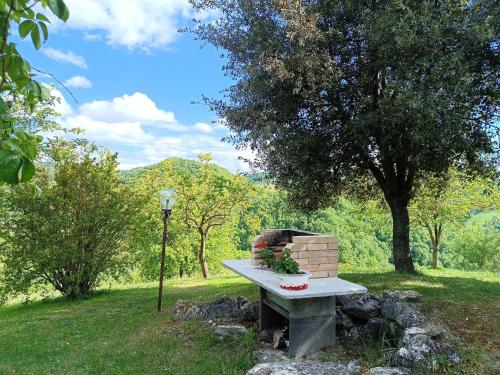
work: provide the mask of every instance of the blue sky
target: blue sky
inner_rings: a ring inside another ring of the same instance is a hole
[[[220,52],[195,40],[191,34],[178,34],[178,28],[188,25],[194,14],[187,0],[65,0],[71,12],[67,24],[55,21],[50,29],[49,39],[39,51],[35,51],[29,39],[19,42],[20,51],[34,67],[53,74],[68,86],[77,99],[78,103],[57,83],[50,80],[55,86],[54,94],[62,97],[57,109],[63,115],[62,122],[67,127],[77,126],[86,130],[85,136],[98,144],[118,153],[122,169],[151,164],[172,156],[195,158],[200,151],[213,153],[215,162],[233,171],[247,169],[244,163],[238,160],[238,156],[250,157],[249,152],[239,151],[219,139],[228,134],[224,126],[211,124],[218,118],[204,104],[191,104],[201,99],[202,95],[216,97],[232,83],[222,73],[223,60],[219,58]],[[208,20],[211,14],[197,15]]]

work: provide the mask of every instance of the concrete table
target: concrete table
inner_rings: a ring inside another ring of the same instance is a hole
[[[260,330],[282,327],[287,319],[289,331],[289,353],[295,356],[313,353],[326,346],[334,344],[335,340],[335,313],[336,307],[335,296],[362,293],[368,292],[365,287],[337,278],[328,278],[310,279],[308,289],[298,291],[291,291],[283,289],[279,286],[279,280],[276,273],[270,270],[250,265],[250,260],[229,260],[221,262],[225,267],[246,278],[260,286],[260,303],[259,326]]]

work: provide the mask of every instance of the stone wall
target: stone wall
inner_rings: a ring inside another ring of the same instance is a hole
[[[269,230],[264,230],[258,235],[254,239],[252,243],[252,249],[251,264],[260,267],[261,263],[259,252],[263,249],[258,247],[258,245],[265,242],[267,249],[274,250],[276,255],[280,254],[284,247],[290,249],[292,258],[299,263],[300,268],[308,271],[312,274],[311,278],[317,278],[336,277],[338,266],[338,244],[336,236],[318,234],[310,232],[285,229],[273,229]]]

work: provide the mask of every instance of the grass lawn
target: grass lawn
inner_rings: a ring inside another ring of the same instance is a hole
[[[220,342],[197,322],[178,323],[173,321],[173,307],[178,299],[208,301],[222,295],[257,298],[257,288],[242,278],[229,276],[210,280],[184,280],[168,281],[164,303],[164,312],[156,314],[156,284],[138,284],[121,286],[108,291],[97,292],[92,298],[71,302],[60,299],[35,302],[25,305],[11,305],[0,308],[0,374],[181,374],[198,375],[221,374],[244,374],[252,365],[251,353],[256,343],[255,335],[250,333],[241,339],[230,339]],[[476,374],[494,372],[499,360],[498,313],[500,306],[500,276],[489,274],[426,270],[415,276],[404,276],[389,272],[385,273],[363,272],[356,270],[344,270],[340,276],[348,280],[366,285],[371,291],[378,292],[388,289],[414,289],[424,294],[426,312],[441,319],[463,339],[467,362],[459,368],[460,373]]]

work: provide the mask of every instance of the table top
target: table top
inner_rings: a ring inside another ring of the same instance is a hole
[[[222,262],[223,266],[246,278],[260,286],[285,299],[295,299],[321,297],[355,294],[367,292],[367,288],[336,277],[332,278],[324,278],[310,279],[308,288],[303,290],[293,291],[282,289],[279,284],[279,279],[276,272],[257,266],[251,265],[250,260],[227,260]]]

